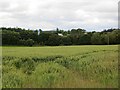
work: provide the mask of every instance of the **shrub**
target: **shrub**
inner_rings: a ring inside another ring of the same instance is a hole
[[[34,44],[34,43],[33,39],[30,39],[26,40],[26,45],[29,46],[33,46]]]
[[[34,44],[34,43],[33,39],[28,39],[26,40],[22,39],[24,40],[19,40],[19,44],[21,45],[28,46],[33,46]]]

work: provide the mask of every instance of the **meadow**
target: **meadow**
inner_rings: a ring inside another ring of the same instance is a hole
[[[29,47],[9,46],[3,46],[2,49],[2,87],[5,88],[117,88],[118,86],[118,46],[116,45],[90,45],[88,46],[57,46],[51,47],[47,46],[43,47]]]

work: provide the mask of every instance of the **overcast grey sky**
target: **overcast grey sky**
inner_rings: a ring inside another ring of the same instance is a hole
[[[99,30],[110,28],[117,28],[118,19],[118,1],[120,0],[0,0],[0,27],[5,26],[10,27],[14,27],[18,26],[19,27],[33,29],[37,29],[42,28],[40,29],[45,30],[56,29],[58,26],[58,28],[68,30],[68,29],[77,28],[82,28],[88,30],[86,31],[94,30],[101,31]]]

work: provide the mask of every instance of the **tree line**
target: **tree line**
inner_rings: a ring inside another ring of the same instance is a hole
[[[57,28],[56,30],[50,31],[42,31],[41,29],[37,30],[33,30],[18,28],[11,28],[1,27],[0,30],[2,33],[0,33],[1,34],[2,34],[2,45],[13,45],[30,46],[36,45],[47,46],[52,46],[69,45],[105,45],[120,44],[120,29],[110,29],[104,30],[100,32],[93,31],[91,32],[87,32],[86,30],[78,28],[79,29],[72,29],[67,31],[61,30]]]

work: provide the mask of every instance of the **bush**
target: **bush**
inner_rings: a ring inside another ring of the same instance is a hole
[[[34,41],[32,39],[28,39],[27,41],[26,39],[26,45],[29,46],[33,46],[34,45]]]
[[[19,44],[21,45],[28,46],[33,46],[34,45],[34,41],[31,39],[27,39],[29,40],[19,40]]]

